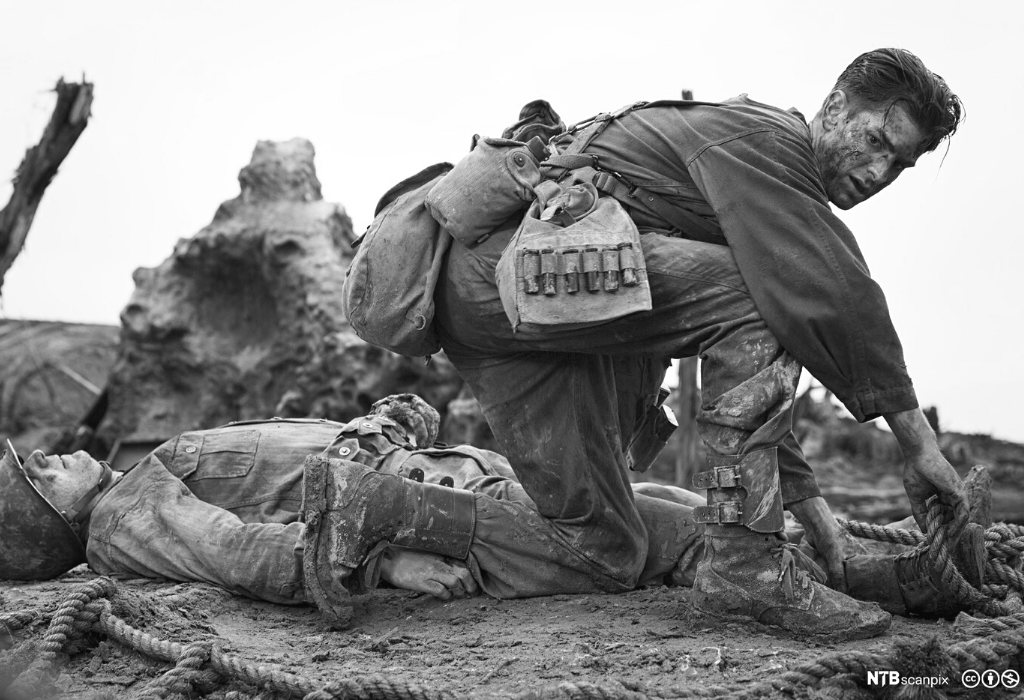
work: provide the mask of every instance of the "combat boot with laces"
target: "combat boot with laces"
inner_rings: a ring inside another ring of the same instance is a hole
[[[804,635],[822,635],[832,638],[855,639],[876,636],[888,628],[892,617],[876,604],[857,601],[824,585],[824,575],[818,567],[811,566],[786,542],[776,447],[740,456],[714,456],[709,459],[711,469],[694,477],[695,487],[708,490],[708,506],[695,509],[695,519],[706,524],[704,558],[698,566],[692,590],[692,604],[699,612],[728,619],[753,620]]]

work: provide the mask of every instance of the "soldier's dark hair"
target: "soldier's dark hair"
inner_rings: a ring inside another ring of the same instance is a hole
[[[945,139],[953,135],[965,115],[963,103],[950,89],[942,77],[929,70],[919,58],[907,50],[894,48],[884,48],[864,53],[856,58],[840,75],[833,90],[843,90],[856,106],[882,108],[888,113],[897,103],[905,107],[909,116],[925,134],[923,152],[931,152]]]

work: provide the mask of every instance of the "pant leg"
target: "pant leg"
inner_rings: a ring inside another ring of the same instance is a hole
[[[721,454],[739,454],[771,446],[781,446],[785,468],[781,470],[784,500],[788,502],[819,494],[812,473],[791,436],[793,400],[801,367],[783,350],[758,313],[728,248],[648,232],[642,239],[654,309],[591,328],[559,332],[521,327],[514,333],[503,311],[492,271],[506,239],[498,234],[473,250],[453,244],[437,296],[439,325],[445,350],[456,366],[485,357],[497,358],[533,351],[620,355],[701,356],[703,404],[698,416],[698,428],[709,450]],[[519,472],[517,454],[506,452],[514,468]]]
[[[647,557],[647,533],[634,505],[623,457],[613,358],[606,356],[541,352],[518,353],[469,357],[449,355],[481,405],[501,449],[526,492],[533,499],[539,515],[550,520],[553,527],[574,550],[593,563],[596,571],[632,589]]]
[[[394,452],[381,462],[379,471],[407,477],[413,469],[421,469],[425,483],[437,483],[444,477],[452,478],[453,487],[476,492],[477,525],[471,552],[478,580],[486,594],[503,598],[600,591],[619,592],[627,589],[622,583],[608,577],[587,558],[580,554],[550,520],[538,516],[535,503],[519,483],[504,457],[494,452],[465,447],[419,451],[402,455]],[[692,507],[667,499],[635,494],[635,506],[648,536],[647,554],[637,583],[660,583],[668,581],[686,585],[692,583],[692,571],[703,550],[703,527],[693,522]]]

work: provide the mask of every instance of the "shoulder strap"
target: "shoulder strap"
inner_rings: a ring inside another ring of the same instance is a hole
[[[417,188],[434,179],[439,175],[446,173],[454,167],[451,163],[444,162],[429,166],[418,173],[401,181],[392,187],[380,198],[374,212],[375,217],[389,204],[402,195]]]
[[[710,221],[686,209],[672,203],[654,192],[629,182],[621,174],[590,168],[584,168],[575,176],[585,178],[591,182],[602,192],[613,197],[627,206],[638,206],[645,207],[690,239],[721,245],[725,243],[720,227],[716,222]]]
[[[716,244],[724,243],[719,225],[670,202],[658,194],[633,183],[619,173],[602,168],[597,154],[583,153],[584,149],[614,120],[636,110],[652,107],[665,106],[687,107],[697,105],[717,106],[721,103],[669,100],[651,102],[637,102],[610,113],[601,114],[570,127],[569,132],[581,131],[562,153],[550,156],[541,164],[547,168],[555,168],[573,172],[574,179],[594,184],[603,194],[613,197],[626,206],[640,206],[649,210],[691,239]]]

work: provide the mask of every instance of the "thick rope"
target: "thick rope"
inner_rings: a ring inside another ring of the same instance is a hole
[[[910,546],[915,547],[925,542],[925,534],[917,531],[881,526],[860,521],[852,521],[841,518],[837,518],[838,523],[855,537],[866,539]]]
[[[997,617],[1010,614],[1010,609],[1004,604],[985,594],[966,581],[953,562],[950,549],[966,527],[966,520],[961,522],[959,512],[954,516],[936,499],[932,500],[928,513],[926,545],[925,555],[933,565],[939,569],[941,581],[946,589],[952,592],[959,604],[966,608],[978,610],[992,617]]]
[[[837,518],[840,525],[854,536],[872,540],[915,547],[925,543],[927,538],[925,534],[918,531],[895,528]],[[997,559],[1010,560],[1024,555],[1024,535],[1018,534],[1020,526],[1012,526],[1005,523],[998,523],[989,527],[985,532],[986,548],[989,559]]]
[[[985,572],[986,583],[978,590],[965,580],[956,567],[949,552],[950,543],[954,542],[964,527],[934,498],[929,509],[926,526],[928,534],[901,529],[885,527],[862,522],[839,519],[840,525],[854,536],[918,548],[899,557],[915,556],[922,550],[939,572],[941,582],[963,607],[979,611],[996,618],[1011,614],[1011,609],[997,599],[1004,598],[1012,590],[1024,593],[1024,575],[1008,562],[1016,563],[1024,552],[1024,539],[1021,527],[1002,523],[991,526],[985,533],[987,557]]]
[[[969,621],[972,630],[981,629],[985,629],[992,633],[1005,631],[1016,630],[1024,633],[1024,613],[1015,613],[1015,614],[992,619],[988,619],[967,617]]]
[[[37,657],[18,676],[5,692],[10,698],[35,697],[43,695],[43,690],[52,680],[54,668],[58,663],[62,651],[70,639],[80,636],[84,630],[76,622],[86,604],[99,597],[111,595],[115,589],[113,582],[109,578],[101,577],[80,586],[65,598],[52,617],[46,634],[37,648]]]
[[[220,675],[213,671],[203,671],[201,667],[211,659],[211,642],[194,642],[184,647],[177,659],[175,666],[166,673],[148,684],[134,700],[165,700],[176,697],[188,698],[192,696],[193,688],[209,690],[218,682]]]
[[[208,643],[184,644],[163,640],[136,629],[113,614],[109,600],[95,600],[114,594],[114,583],[107,578],[99,578],[74,589],[55,611],[37,657],[6,691],[5,698],[29,697],[36,692],[69,640],[92,628],[143,654],[176,664],[171,670],[145,687],[138,700],[194,697],[194,690],[207,692],[223,679],[233,679],[267,690],[307,700],[466,700],[476,697],[447,690],[436,690],[372,675],[343,678],[322,687],[305,677],[287,672],[276,666],[253,664]],[[754,698],[773,691],[793,694],[801,688],[817,687],[827,680],[850,684],[850,677],[865,678],[868,670],[899,670],[899,653],[892,657],[878,653],[847,651],[830,654],[755,684],[672,687],[660,696],[648,696],[640,686],[613,682],[600,684],[564,682],[511,695],[487,694],[491,698],[518,700],[659,700],[663,698]],[[974,638],[942,648],[959,670],[997,668],[1024,654],[1024,613],[995,615],[989,620],[970,618]],[[950,591],[966,585],[981,611],[990,614],[998,609],[989,598],[966,583],[949,557],[948,544],[963,527],[959,520],[943,512],[943,506],[933,503],[928,520],[928,534],[881,528],[874,539],[927,548]],[[1021,555],[1019,530],[1002,524],[986,533],[992,576],[1008,580],[1001,587],[1010,588],[1021,584],[1021,575],[1004,561]],[[39,615],[35,612],[9,614],[0,619],[3,624],[25,626]],[[875,532],[876,527],[852,522],[850,532]]]
[[[0,614],[0,630],[10,636],[16,631],[21,629],[35,620],[38,615],[38,611],[21,611],[17,612]]]
[[[433,690],[419,685],[392,681],[377,675],[359,676],[338,680],[321,688],[305,677],[284,672],[279,667],[249,664],[235,656],[222,653],[215,646],[210,652],[209,668],[225,676],[280,693],[309,700],[467,700],[473,697],[446,690]],[[751,685],[676,687],[665,698],[747,698],[773,691],[793,692],[802,687],[818,687],[823,681],[850,675],[865,679],[867,670],[900,670],[893,659],[878,653],[847,651],[828,655],[783,673],[777,677]],[[961,670],[991,668],[1002,665],[1024,651],[1024,613],[981,622],[991,625],[991,635],[948,646],[945,651]],[[618,684],[563,683],[506,696],[488,696],[515,700],[655,700],[659,698]],[[111,613],[107,602],[103,601],[104,610],[97,624],[99,629],[137,651],[168,661],[178,661],[187,647],[178,643],[164,641],[135,629]]]
[[[302,677],[282,671],[278,667],[250,664],[235,656],[224,653],[215,646],[210,652],[210,668],[223,675],[242,680],[253,685],[261,685],[270,690],[296,696],[303,696],[317,689],[313,683]],[[117,641],[145,655],[166,661],[177,662],[185,647],[179,643],[162,640],[136,629],[111,613],[109,604],[104,600],[104,609],[99,619],[98,628]]]

